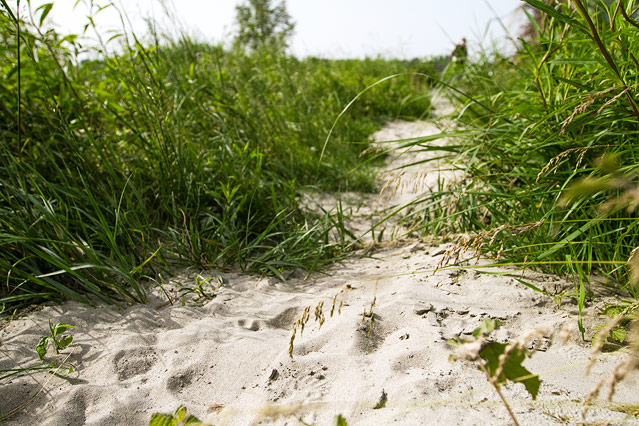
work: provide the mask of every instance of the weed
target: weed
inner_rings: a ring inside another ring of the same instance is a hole
[[[457,248],[474,249],[478,254],[499,258],[501,263],[542,269],[574,278],[580,314],[590,300],[589,281],[593,275],[603,275],[616,284],[619,296],[636,298],[639,279],[638,233],[636,168],[638,155],[639,119],[636,98],[639,75],[637,41],[636,2],[615,1],[603,2],[557,2],[553,7],[540,0],[525,0],[537,12],[537,39],[520,39],[515,58],[485,51],[479,59],[468,63],[454,78],[454,87],[448,92],[460,108],[453,116],[460,130],[443,133],[438,137],[454,139],[448,146],[449,159],[463,178],[455,185],[444,185],[410,204],[412,224],[419,218],[422,234],[430,236],[463,235]],[[434,140],[426,138],[409,142],[416,147]],[[451,251],[445,258],[454,260],[459,252]],[[585,329],[579,318],[582,335]]]
[[[202,422],[193,415],[187,415],[187,408],[184,406],[180,406],[171,414],[153,413],[148,426],[188,426],[186,425],[195,426],[211,426]]]
[[[549,330],[537,330],[524,336],[513,343],[505,344],[488,340],[488,335],[500,325],[495,320],[484,320],[480,326],[473,333],[473,340],[452,340],[448,342],[454,347],[455,353],[451,356],[451,360],[464,360],[477,363],[479,369],[484,372],[488,380],[498,394],[514,423],[519,424],[507,401],[499,388],[508,381],[523,383],[526,389],[532,397],[536,399],[541,383],[540,379],[523,367],[522,362],[531,354],[524,348],[529,340],[535,337],[541,337],[547,334]]]
[[[216,297],[215,292],[225,283],[225,279],[221,276],[214,276],[206,278],[202,277],[200,274],[196,274],[194,280],[196,285],[178,284],[178,291],[175,297],[183,300],[189,295],[194,295],[193,302],[199,304],[212,299]]]
[[[0,71],[5,77],[0,95],[0,202],[2,243],[0,247],[0,274],[7,279],[0,292],[3,313],[48,300],[70,299],[89,304],[100,302],[125,305],[146,301],[145,281],[179,266],[235,268],[283,278],[285,270],[304,269],[311,272],[345,255],[353,238],[343,226],[343,217],[304,211],[298,207],[300,193],[309,185],[321,190],[373,190],[372,167],[378,157],[362,153],[370,146],[368,136],[389,118],[421,118],[431,111],[427,85],[417,85],[409,73],[430,65],[405,61],[377,59],[352,60],[296,59],[269,42],[249,51],[197,42],[183,34],[174,40],[157,35],[149,45],[124,30],[95,48],[84,47],[76,35],[63,36],[42,25],[55,2],[31,12],[30,23],[15,12],[2,0],[0,18]],[[91,1],[89,27],[95,27],[104,8]],[[211,289],[202,282],[195,293],[211,297]],[[331,144],[323,144],[331,127]],[[403,76],[379,82],[388,75]]]
[[[52,325],[50,317],[48,322],[50,334],[41,338],[36,348],[37,353],[40,361],[45,362],[45,357],[47,353],[50,339],[52,341],[56,354],[65,349],[73,342],[73,336],[63,334],[69,329],[73,329],[78,327],[69,324],[59,323]],[[69,374],[74,371],[74,367],[70,364],[68,371]],[[52,369],[59,368],[54,365],[53,361],[47,364],[49,364]]]
[[[335,420],[335,426],[348,426],[348,424],[345,418],[344,418],[340,413]]]
[[[5,369],[0,369],[0,381],[15,376],[31,371],[47,370],[51,369],[51,365],[47,365],[43,366],[39,365],[25,368]]]
[[[608,328],[610,332],[608,336],[611,340],[620,344],[627,343],[627,339],[630,325],[633,320],[639,319],[639,302],[627,301],[622,301],[610,303],[605,303],[600,312],[611,319],[616,320],[620,318],[613,327],[606,326],[596,327],[599,329]],[[595,335],[594,340],[601,338],[599,336]]]
[[[373,331],[375,323],[375,315],[373,310],[376,302],[376,297],[375,295],[368,309],[364,308],[362,315],[362,324],[366,324],[368,321],[368,328],[367,337],[371,335]],[[379,284],[376,282],[376,286]],[[377,286],[376,289],[377,291]]]

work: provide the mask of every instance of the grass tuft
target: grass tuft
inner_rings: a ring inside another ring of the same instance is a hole
[[[424,117],[429,113],[428,84],[409,75],[430,65],[417,62],[376,59],[354,60],[297,59],[286,54],[281,47],[266,45],[250,51],[200,43],[184,35],[175,38],[163,37],[152,24],[152,41],[147,44],[131,33],[115,34],[96,48],[83,47],[80,35],[63,36],[41,25],[54,4],[31,12],[31,22],[25,21],[4,0],[0,8],[0,72],[4,78],[0,93],[0,308],[5,313],[42,301],[70,299],[85,303],[106,302],[126,305],[146,301],[144,282],[158,280],[159,273],[179,267],[234,268],[282,277],[285,270],[301,268],[311,271],[345,254],[350,239],[339,217],[306,213],[298,207],[300,195],[307,185],[323,190],[373,190],[372,167],[358,167],[362,160],[370,162],[368,136],[387,119]],[[346,104],[368,87],[392,73],[406,76],[380,83],[358,98],[336,123]],[[98,21],[99,10],[95,4],[89,28]],[[331,142],[317,162],[331,128]]]
[[[635,249],[639,246],[637,206],[639,150],[639,120],[636,97],[639,84],[639,35],[636,24],[636,2],[570,2],[575,7],[559,2],[553,7],[542,1],[527,0],[537,11],[538,20],[529,15],[538,36],[521,40],[516,55],[511,57],[496,53],[485,53],[454,76],[449,84],[457,86],[452,95],[461,106],[454,116],[463,130],[453,134],[456,144],[450,145],[451,163],[465,178],[454,186],[448,185],[414,203],[410,219],[421,221],[423,234],[446,236],[471,233],[477,237],[470,246],[510,264],[536,265],[550,271],[575,278],[580,307],[592,296],[588,283],[593,274],[603,274],[621,296],[638,297]]]

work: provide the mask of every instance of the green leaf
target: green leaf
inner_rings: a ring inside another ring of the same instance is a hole
[[[56,345],[56,349],[59,350],[63,350],[67,348],[72,342],[73,340],[73,336],[68,335],[64,335],[66,336],[62,336],[57,342]]]
[[[55,337],[65,332],[67,329],[72,328],[77,328],[76,326],[68,325],[69,324],[57,323],[53,329],[52,335]]]
[[[474,330],[472,335],[476,338],[482,335],[487,335],[499,327],[500,324],[499,321],[488,319],[483,321],[482,321],[481,325]]]
[[[573,25],[580,26],[579,22],[567,15],[563,14],[559,12],[554,8],[550,6],[539,0],[523,0],[527,3],[559,21]]]
[[[36,9],[36,12],[42,9],[43,11],[40,17],[39,24],[39,26],[41,26],[53,7],[53,3],[47,3],[42,5]]]
[[[122,34],[116,34],[112,36],[107,40],[106,44],[107,43],[108,44],[110,42],[114,40],[122,37]]]
[[[335,426],[348,426],[348,425],[346,420],[341,414],[337,416],[335,420]]]
[[[42,337],[39,342],[36,348],[40,361],[44,361],[44,358],[47,352],[47,348],[49,336],[45,337]]]
[[[75,40],[77,39],[78,35],[76,34],[69,34],[61,39],[61,42],[67,42],[71,44],[75,44]]]
[[[185,406],[181,405],[171,414],[154,413],[151,418],[149,425],[152,426],[176,426],[180,425],[203,426],[211,426],[202,422],[193,415],[186,416],[187,410]]]
[[[623,328],[619,327],[614,327],[610,332],[610,337],[615,340],[621,343],[625,340],[627,334],[627,330]]]
[[[519,278],[515,277],[513,277],[514,279],[522,284],[535,291],[546,295],[549,296],[549,294],[545,291],[534,285]]]
[[[173,414],[173,418],[177,424],[181,423],[184,419],[186,415],[187,410],[185,406],[181,405],[175,410]]]
[[[622,310],[619,306],[611,305],[613,306],[610,306],[605,309],[605,313],[609,318],[613,319],[617,317],[617,316],[621,314]]]
[[[497,379],[497,383],[504,383],[508,380],[523,383],[526,389],[534,399],[536,399],[541,382],[539,378],[521,365],[528,354],[527,350],[523,348],[515,348],[511,353],[505,364],[502,372]],[[486,368],[490,375],[495,377],[496,371],[499,365],[499,356],[504,354],[507,344],[492,342],[486,345],[480,352],[480,356],[486,363]]]
[[[385,408],[388,398],[387,394],[383,391],[380,399],[377,403],[373,408],[374,409],[380,409]]]
[[[155,414],[152,414],[149,426],[175,426],[175,424],[173,420],[173,416],[169,414],[153,413]]]

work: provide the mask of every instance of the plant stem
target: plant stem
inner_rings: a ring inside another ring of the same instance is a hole
[[[502,394],[498,384],[496,383],[496,379],[487,370],[483,361],[479,361],[479,365],[482,370],[486,375],[490,383],[494,388],[502,401],[510,416],[515,426],[520,426],[520,425],[515,416],[504,396]]]

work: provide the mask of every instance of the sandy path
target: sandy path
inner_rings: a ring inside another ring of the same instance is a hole
[[[34,364],[36,343],[46,332],[48,318],[76,325],[75,341],[66,354],[53,359],[70,361],[77,371],[62,377],[41,372],[2,382],[0,408],[4,415],[31,399],[30,404],[5,421],[10,425],[111,425],[148,424],[152,412],[170,412],[183,403],[191,413],[214,424],[242,425],[259,424],[298,425],[298,418],[311,425],[331,425],[335,416],[342,413],[350,425],[421,424],[463,425],[510,424],[509,415],[479,369],[461,362],[449,362],[451,351],[446,339],[468,334],[486,318],[500,319],[504,324],[494,337],[503,342],[542,325],[557,333],[563,325],[576,323],[576,306],[568,300],[559,309],[553,301],[524,287],[510,276],[487,275],[479,271],[440,270],[434,273],[446,246],[430,247],[414,241],[377,246],[369,257],[354,257],[308,279],[295,278],[285,283],[234,273],[203,272],[202,277],[221,277],[223,282],[214,299],[164,306],[159,290],[152,293],[150,303],[118,311],[111,307],[91,308],[74,303],[47,307],[10,323],[0,334],[0,369]],[[597,360],[590,376],[584,376],[585,365],[593,355],[577,333],[573,331],[565,346],[545,337],[532,343],[540,349],[524,365],[541,376],[542,384],[537,401],[533,401],[521,384],[508,384],[502,390],[521,424],[573,424],[581,421],[582,404],[588,393],[624,355],[610,352]],[[435,168],[404,171],[403,183],[413,178],[427,183],[363,199],[351,193],[354,227],[363,229],[385,210],[420,194],[437,181]],[[625,404],[639,405],[637,381],[621,384],[611,404],[600,398],[587,413],[586,422],[639,425],[639,417],[625,414]],[[386,139],[425,135],[439,130],[431,123],[393,123],[380,134]],[[568,285],[554,276],[526,272],[526,280],[555,294]],[[310,319],[303,334],[297,331],[292,360],[288,354],[292,325],[310,306]],[[185,273],[166,289],[195,281],[197,275]],[[587,328],[597,324],[594,308],[587,309],[585,320]],[[323,301],[324,326],[314,321],[316,308]],[[382,171],[383,180],[393,179],[397,162]],[[362,321],[364,311],[369,311],[373,303],[374,322],[371,330],[370,317]],[[395,161],[411,161],[418,153],[407,153]],[[295,414],[273,418],[264,416],[289,411]],[[336,294],[335,315],[329,316]],[[330,208],[330,196],[320,201]],[[386,398],[385,408],[373,408]]]

